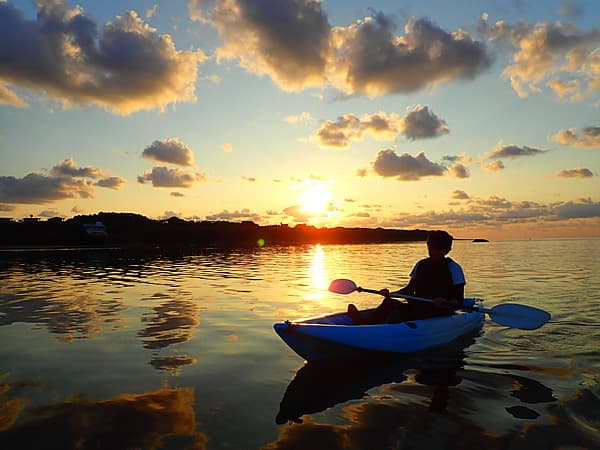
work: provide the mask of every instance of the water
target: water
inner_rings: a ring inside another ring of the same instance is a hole
[[[272,328],[274,322],[338,311],[351,301],[361,307],[374,306],[380,298],[369,294],[335,295],[325,290],[333,278],[351,278],[366,289],[404,286],[413,263],[425,255],[425,244],[269,247],[255,249],[153,252],[114,249],[84,250],[72,249],[0,253],[0,448],[341,449],[416,448],[490,448],[583,449],[600,448],[600,282],[600,240],[513,241],[484,243],[456,242],[451,256],[461,263],[467,275],[467,295],[484,298],[487,307],[507,301],[539,307],[553,313],[552,321],[534,332],[501,327],[488,319],[480,336],[441,355],[307,365],[277,337]],[[294,418],[303,423],[277,424]]]

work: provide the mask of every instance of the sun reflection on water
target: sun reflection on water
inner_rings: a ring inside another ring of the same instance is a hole
[[[322,245],[318,244],[314,247],[314,251],[309,269],[309,275],[311,282],[311,292],[306,297],[307,299],[316,300],[321,300],[327,291],[328,285],[329,284],[328,277],[325,265],[325,254]]]

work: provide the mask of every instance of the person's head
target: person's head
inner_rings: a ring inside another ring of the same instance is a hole
[[[428,233],[427,240],[428,249],[430,250],[430,255],[432,249],[442,254],[442,256],[450,252],[452,245],[453,238],[450,234],[445,231],[441,230],[436,230]]]

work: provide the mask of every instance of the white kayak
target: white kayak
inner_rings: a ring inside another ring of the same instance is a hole
[[[419,352],[450,343],[464,336],[471,336],[479,331],[484,321],[484,314],[476,308],[480,302],[476,301],[474,309],[458,310],[452,315],[395,323],[368,325],[355,325],[345,312],[295,321],[287,321],[274,324],[275,331],[289,347],[306,360],[326,359],[339,356],[341,357],[357,351],[371,351],[401,353],[410,353]]]

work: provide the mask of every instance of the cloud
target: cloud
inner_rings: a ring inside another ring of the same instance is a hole
[[[548,150],[542,150],[531,147],[525,146],[520,147],[513,144],[508,145],[504,145],[500,144],[492,152],[486,155],[488,159],[494,159],[507,158],[512,159],[525,156],[534,156],[540,154],[546,153]]]
[[[216,26],[224,45],[216,51],[217,62],[227,59],[237,59],[241,67],[252,73],[259,75],[269,75],[279,87],[287,91],[298,91],[310,86],[320,86],[324,81],[324,72],[330,48],[329,36],[330,28],[326,13],[322,10],[320,2],[309,0],[280,0],[276,2],[259,2],[251,0],[218,0],[213,10],[208,15],[200,11],[203,2],[194,1],[190,3],[192,17],[209,19]]]
[[[307,112],[303,112],[298,115],[291,115],[284,118],[284,121],[291,124],[295,124],[300,122],[312,120],[312,115]]]
[[[300,205],[294,205],[284,209],[283,213],[293,219],[295,222],[302,223],[310,221],[310,219],[327,216],[327,213],[316,213],[309,211],[305,209]]]
[[[570,100],[576,101],[593,95],[599,87],[597,81],[600,71],[598,45],[600,41],[600,30],[594,29],[588,32],[581,31],[574,25],[560,22],[550,23],[542,22],[532,25],[521,23],[514,26],[498,20],[494,25],[488,24],[488,15],[484,14],[480,23],[480,31],[491,40],[508,44],[514,51],[511,64],[503,72],[504,76],[510,79],[513,89],[522,97],[527,97],[530,92],[540,92],[545,82],[559,96],[565,97],[570,93]]]
[[[100,168],[92,167],[77,167],[75,161],[72,157],[64,160],[58,163],[50,169],[49,173],[50,177],[83,178],[99,179],[93,184],[96,186],[118,190],[126,183],[126,180],[122,178],[114,176],[106,176]]]
[[[92,167],[87,167],[81,168],[77,167],[75,162],[73,158],[71,157],[60,162],[55,165],[49,172],[50,175],[59,177],[61,176],[76,177],[80,177],[96,179],[102,177],[103,173],[101,169]]]
[[[378,152],[375,160],[372,164],[373,168],[377,174],[383,177],[396,177],[400,180],[409,181],[419,180],[423,177],[432,176],[442,176],[447,171],[444,167],[428,160],[423,151],[415,157],[407,153],[398,156],[393,149],[386,149]]]
[[[452,197],[454,199],[463,200],[467,200],[470,198],[468,194],[465,192],[461,190],[455,190],[454,192],[453,190]]]
[[[126,182],[126,180],[119,177],[113,176],[98,180],[95,184],[97,186],[112,189],[117,190],[121,189]]]
[[[594,126],[586,127],[579,130],[572,128],[561,130],[550,138],[550,139],[565,145],[572,146],[578,148],[600,148],[600,127]]]
[[[580,92],[581,88],[581,84],[579,80],[574,79],[566,81],[562,80],[559,78],[553,78],[546,83],[546,86],[550,87],[559,98],[567,100],[574,102],[583,100],[583,97]]]
[[[466,31],[447,32],[426,19],[409,19],[404,28],[404,35],[395,35],[396,25],[393,20],[382,13],[375,13],[369,17],[364,18],[345,28],[339,27],[333,30],[333,40],[337,43],[335,69],[337,79],[343,90],[350,94],[365,94],[372,97],[392,93],[411,93],[426,88],[430,88],[455,79],[472,79],[491,65],[491,59],[483,44],[472,39]]]
[[[557,176],[563,178],[588,178],[593,177],[593,173],[589,169],[579,167],[581,168],[569,169],[562,169],[557,172]]]
[[[360,141],[368,134],[379,140],[385,140],[389,141],[394,140],[399,131],[400,121],[400,117],[394,113],[390,115],[383,113],[369,115],[367,114],[360,118],[351,113],[349,113],[337,118],[335,122],[329,121],[324,121],[320,128],[313,134],[313,139],[317,141],[322,148],[335,148],[339,149],[348,148],[350,140]]]
[[[146,12],[146,18],[151,18],[155,16],[156,16],[158,9],[158,4],[154,4],[152,8],[149,8]]]
[[[28,106],[27,102],[25,101],[12,91],[2,84],[2,80],[0,77],[0,105],[4,104],[19,107],[24,107]]]
[[[568,218],[572,219],[577,218],[593,218],[600,217],[600,202],[594,202],[590,201],[582,203],[568,202],[558,205],[553,208],[553,213],[562,218]]]
[[[488,163],[482,163],[482,166],[486,171],[491,172],[496,172],[505,169],[504,163],[503,162],[499,160],[495,160]]]
[[[351,113],[340,116],[334,121],[324,121],[321,126],[311,138],[318,142],[321,147],[341,149],[348,147],[351,140],[360,141],[368,135],[380,141],[393,141],[402,133],[409,139],[413,140],[437,137],[449,132],[445,121],[440,118],[425,106],[417,105],[402,117],[395,113],[388,114],[384,112],[364,115],[360,118]]]
[[[54,209],[48,209],[40,212],[39,212],[38,216],[47,218],[58,217],[62,217],[63,215],[61,213]]]
[[[428,211],[417,215],[400,212],[396,214],[394,219],[388,222],[387,226],[418,227],[455,227],[459,229],[474,227],[479,231],[488,227],[502,227],[515,224],[519,225],[544,225],[556,228],[557,221],[572,220],[588,220],[600,217],[600,202],[594,202],[590,199],[575,202],[571,201],[554,204],[546,204],[530,201],[513,201],[497,196],[491,196],[487,198],[471,198],[463,208],[457,209]]]
[[[225,152],[228,153],[232,153],[233,151],[233,147],[231,143],[224,143],[221,145],[221,149]]]
[[[255,213],[252,213],[249,209],[245,208],[244,209],[231,212],[225,209],[219,213],[211,215],[206,215],[206,220],[212,221],[225,220],[242,220],[240,221],[248,220],[257,222],[261,220],[261,216]]]
[[[437,137],[450,132],[445,121],[441,119],[426,106],[416,105],[406,116],[402,118],[401,125],[401,129],[403,133],[408,139],[413,140]]]
[[[150,171],[146,171],[142,176],[138,176],[138,182],[142,184],[148,181],[151,182],[153,187],[188,188],[193,186],[196,182],[205,181],[207,175],[198,173],[191,173],[183,171],[177,168],[171,168],[160,166],[155,166]]]
[[[22,178],[18,178],[11,176],[0,176],[0,202],[5,203],[36,204],[45,203],[49,203],[60,200],[76,198],[94,198],[94,190],[91,181],[62,176],[47,176],[36,173],[31,173]]]
[[[467,167],[460,163],[456,163],[449,168],[448,171],[453,177],[462,179],[463,178],[467,178],[471,175]]]
[[[169,35],[159,35],[156,29],[147,24],[131,10],[107,23],[99,30],[98,24],[88,17],[80,5],[68,10],[65,0],[39,0],[36,19],[28,20],[23,13],[10,3],[0,1],[0,74],[0,86],[15,86],[39,92],[67,107],[73,104],[93,104],[123,115],[146,109],[164,109],[167,105],[178,102],[195,100],[194,87],[197,74],[197,65],[207,57],[200,51],[178,51]]]
[[[194,158],[193,151],[179,139],[175,138],[166,138],[161,141],[156,140],[149,146],[144,149],[142,153],[142,157],[159,162],[169,163],[184,166],[194,166]]]
[[[203,23],[210,22],[216,27],[224,45],[216,51],[217,61],[237,60],[240,66],[251,73],[268,76],[284,91],[298,91],[310,87],[335,87],[348,95],[361,94],[375,96],[393,93],[410,93],[456,79],[472,79],[491,65],[491,59],[483,44],[474,40],[464,29],[451,32],[443,30],[426,19],[410,19],[406,25],[404,35],[395,35],[397,26],[391,18],[375,12],[370,16],[344,27],[332,27],[320,1],[310,0],[281,0],[275,3],[250,0],[188,0],[190,17]]]

